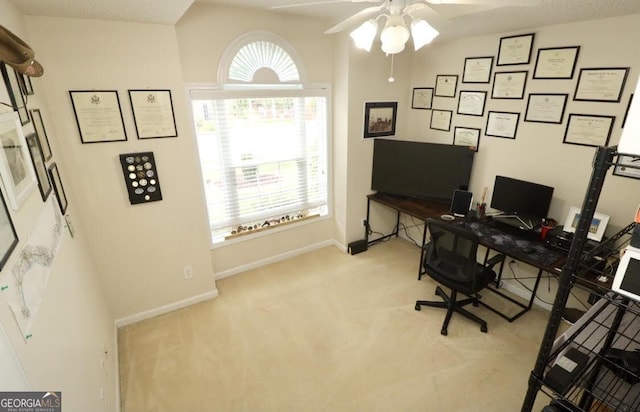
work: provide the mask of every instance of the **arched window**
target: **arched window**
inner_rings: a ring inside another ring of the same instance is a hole
[[[314,87],[307,85],[303,66],[292,47],[283,39],[271,33],[253,32],[238,37],[224,50],[218,70],[218,83],[215,87],[191,89],[191,101],[213,243],[243,238],[268,233],[267,229],[292,227],[291,223],[302,223],[313,217],[328,214],[328,104],[331,90],[328,86]]]

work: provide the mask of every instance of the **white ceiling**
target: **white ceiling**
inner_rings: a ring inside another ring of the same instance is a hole
[[[432,23],[442,33],[436,41],[485,34],[510,32],[555,24],[634,14],[640,14],[640,0],[495,0],[504,3],[514,2],[531,5],[522,7],[515,6],[491,8],[486,6],[447,4],[432,5],[432,9],[449,20],[445,27],[438,27]],[[9,0],[26,15],[102,19],[167,24],[175,24],[191,5],[194,0]],[[276,10],[277,12],[325,18],[328,23],[327,29],[346,18],[363,9],[378,4],[362,0],[345,0],[330,4],[311,5]],[[264,10],[269,10],[274,6],[280,6],[295,3],[306,3],[323,2],[319,0],[195,0],[206,3]],[[462,0],[470,3],[475,0]]]

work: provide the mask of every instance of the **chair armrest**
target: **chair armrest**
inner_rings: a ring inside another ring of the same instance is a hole
[[[504,262],[505,258],[505,254],[498,254],[494,256],[487,260],[485,267],[489,268],[493,268],[496,264]]]

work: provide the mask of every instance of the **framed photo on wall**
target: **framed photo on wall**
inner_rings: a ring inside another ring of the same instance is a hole
[[[127,140],[118,93],[114,90],[70,90],[69,92],[76,120],[82,143],[94,143],[123,141]]]
[[[636,179],[640,179],[640,158],[632,156],[626,155],[619,155],[617,161],[613,174],[614,175],[632,178]]]
[[[30,121],[25,100],[18,81],[17,73],[12,67],[5,65],[5,63],[0,61],[0,69],[9,97],[13,110],[18,113],[21,124],[24,125]]]
[[[413,109],[432,109],[432,104],[434,89],[426,87],[422,87],[413,89],[412,104]]]
[[[11,254],[18,244],[19,239],[13,223],[4,197],[0,191],[0,270],[3,269]]]
[[[51,183],[49,179],[44,157],[39,143],[38,137],[35,133],[25,136],[31,157],[32,162],[38,182],[40,193],[43,201],[46,201],[52,190]]]
[[[365,107],[364,132],[364,138],[371,138],[389,136],[394,136],[396,127],[397,106],[397,102],[366,102]]]
[[[48,171],[51,182],[56,195],[56,198],[62,215],[65,215],[68,205],[68,203],[63,185],[61,179],[58,168],[55,162],[49,166]]]
[[[497,66],[513,65],[526,64],[530,63],[533,41],[534,41],[535,33],[503,37],[500,39],[497,63]]]
[[[40,145],[45,162],[52,158],[52,153],[48,138],[44,124],[42,118],[41,113],[39,109],[30,110],[30,114],[34,128],[40,143]]]
[[[29,151],[19,118],[17,112],[7,112],[0,115],[0,141],[1,145],[0,156],[0,172],[6,191],[7,196],[13,210],[18,210],[37,185],[35,173],[32,162],[29,158]]]
[[[607,145],[613,128],[615,116],[576,114],[569,114],[568,120],[563,143],[597,147]]]
[[[177,137],[177,132],[170,90],[128,90],[134,118],[138,139],[156,138]]]

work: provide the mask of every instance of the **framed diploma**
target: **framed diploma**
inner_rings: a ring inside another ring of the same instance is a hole
[[[462,80],[463,83],[489,83],[490,81],[494,57],[492,55],[487,57],[479,57],[465,58],[464,70]]]
[[[621,126],[621,128],[624,128],[630,108],[632,102],[634,97],[634,96],[633,92],[630,96],[628,104],[625,112]]]
[[[497,62],[497,66],[511,65],[526,64],[530,63],[532,47],[535,34],[533,33],[515,36],[501,37],[500,42]]]
[[[515,139],[518,122],[520,113],[510,112],[503,112],[489,111],[485,133],[484,135],[504,138]]]
[[[34,133],[27,136],[26,137],[27,144],[30,152],[32,162],[36,175],[41,196],[43,201],[46,201],[52,189],[51,183],[50,183],[44,158],[37,135]]]
[[[533,79],[569,79],[573,78],[580,48],[580,46],[570,46],[572,47],[548,48],[544,48],[538,49],[537,59],[533,75]]]
[[[576,114],[569,114],[568,121],[563,143],[573,144],[587,146],[606,146],[609,140],[615,118],[614,116]]]
[[[365,104],[365,117],[364,138],[371,138],[395,135],[397,111],[397,102],[369,102]]]
[[[37,185],[35,173],[32,162],[29,158],[29,151],[18,114],[12,111],[0,114],[0,173],[9,202],[13,210],[18,210]]]
[[[573,100],[579,101],[620,102],[621,97],[629,70],[628,66],[618,68],[582,68],[580,72]]]
[[[486,98],[487,91],[462,91],[461,89],[458,104],[457,113],[460,114],[478,116],[484,116],[484,109]]]
[[[624,155],[620,155],[615,166],[613,174],[615,175],[633,178],[640,179],[640,158],[632,156]]]
[[[528,99],[527,107],[524,120],[529,122],[552,123],[561,124],[566,106],[568,94],[538,94],[530,93]]]
[[[477,152],[478,150],[480,136],[481,130],[477,128],[455,127],[454,130],[454,139],[453,144],[455,145],[468,146],[473,150]]]
[[[177,132],[170,90],[128,90],[134,118],[138,139],[156,138],[173,137],[177,137]]]
[[[432,102],[434,90],[433,88],[413,88],[412,105],[412,109],[432,109]]]
[[[5,65],[5,63],[0,61],[0,69],[9,97],[11,105],[18,114],[22,125],[28,124],[30,120],[24,96],[18,80],[19,74],[10,66]]]
[[[494,75],[494,79],[492,93],[492,98],[499,99],[523,99],[528,71],[517,71],[515,72],[496,72]]]
[[[437,75],[436,77],[435,96],[444,97],[455,97],[457,86],[458,75]]]
[[[76,119],[76,120],[82,143],[93,143],[123,141],[127,141],[118,93],[114,90],[100,90],[78,91],[71,90],[69,92]]]
[[[448,110],[432,110],[430,128],[436,130],[450,131],[450,127],[452,115],[452,111]]]

